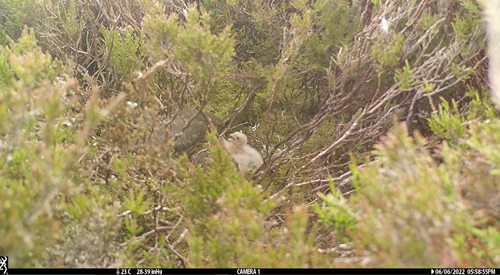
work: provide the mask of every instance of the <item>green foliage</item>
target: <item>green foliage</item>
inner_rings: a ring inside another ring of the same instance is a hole
[[[473,230],[474,235],[480,240],[470,245],[471,249],[478,257],[487,259],[487,263],[492,266],[496,266],[498,263],[497,256],[495,255],[500,255],[500,249],[499,251],[500,243],[500,230],[494,227],[490,226],[485,229],[477,229]]]
[[[129,191],[130,198],[123,202],[126,209],[131,211],[133,215],[138,215],[143,212],[147,209],[147,205],[143,204],[144,194],[140,193],[136,195],[135,195],[133,189]]]
[[[449,183],[447,170],[439,169],[427,152],[422,149],[423,142],[422,138],[417,137],[417,145],[408,136],[405,127],[396,127],[382,143],[377,145],[375,153],[378,157],[379,162],[369,165],[360,175],[357,185],[360,189],[360,203],[358,208],[360,212],[359,224],[352,236],[363,248],[379,255],[374,265],[415,267],[434,266],[440,266],[444,263],[439,261],[448,248],[457,251],[463,248],[454,240],[462,234],[466,233],[460,225],[467,224],[463,208],[459,207],[457,193],[447,194],[445,187]],[[427,240],[433,240],[433,246],[427,246]]]
[[[427,30],[431,28],[435,23],[439,21],[439,18],[437,14],[433,14],[433,13],[427,10],[425,11],[424,11],[422,15],[416,23],[417,23],[416,29],[417,28],[423,30]]]
[[[464,65],[460,66],[458,66],[454,63],[452,63],[451,66],[452,71],[455,76],[460,80],[463,81],[467,80],[472,73],[474,69],[475,68],[470,68]]]
[[[394,34],[391,38],[384,37],[378,38],[386,43],[380,43],[375,45],[372,49],[372,57],[376,62],[377,70],[382,72],[383,71],[390,71],[394,69],[398,64],[400,60],[403,46],[404,36],[399,34],[398,35]],[[405,68],[409,66],[407,63]]]
[[[136,35],[132,27],[128,26],[122,29],[108,30],[103,27],[101,28],[104,39],[104,42],[101,46],[101,54],[107,57],[111,72],[113,72],[120,82],[123,81],[129,81],[132,77],[132,73],[136,70],[140,70],[142,66],[145,52],[144,42],[142,40],[142,34]]]
[[[465,134],[467,129],[463,125],[465,118],[459,113],[457,104],[453,99],[452,101],[453,109],[451,109],[449,103],[443,98],[441,98],[442,102],[439,106],[439,110],[437,114],[432,115],[432,116],[429,120],[429,126],[434,133],[438,136],[448,140],[450,143],[455,144],[456,140],[463,137]]]
[[[70,1],[66,7],[67,8],[60,8],[57,10],[59,13],[59,17],[61,21],[61,26],[64,31],[65,37],[69,42],[73,43],[77,43],[78,39],[83,27],[82,21],[79,17],[81,16],[78,5],[74,1]]]
[[[48,79],[53,79],[57,64],[51,60],[50,56],[43,54],[40,48],[35,47],[36,41],[32,32],[25,29],[18,43],[11,42],[9,46],[0,46],[1,55],[9,61],[3,64],[2,79],[9,79],[2,83],[0,106],[2,112],[0,132],[2,136],[0,194],[0,220],[4,221],[0,229],[0,237],[3,241],[0,246],[0,252],[10,257],[12,266],[38,266],[46,248],[62,237],[60,228],[61,224],[54,216],[51,205],[60,190],[68,188],[69,178],[68,171],[76,160],[73,155],[80,149],[74,148],[66,150],[54,146],[55,133],[52,127],[61,110],[55,110],[51,102],[59,97],[59,91],[48,83]],[[27,124],[36,122],[44,134],[41,140],[31,141],[25,140],[25,136],[31,133],[23,133],[23,129],[30,129]]]
[[[469,111],[467,116],[467,120],[480,120],[493,119],[494,117],[498,117],[498,111],[491,105],[490,100],[490,96],[489,92],[484,89],[480,92],[473,88],[474,87],[469,87],[469,91],[466,95],[472,99],[469,105]]]
[[[187,174],[190,187],[185,189],[185,193],[186,206],[188,217],[192,218],[195,223],[199,223],[201,227],[207,219],[227,207],[248,207],[257,211],[265,213],[269,211],[272,206],[272,202],[263,203],[264,197],[257,188],[251,186],[251,183],[247,181],[235,170],[230,157],[224,149],[220,146],[214,146],[210,149],[213,160],[210,161],[210,169],[206,170],[200,167],[196,168],[196,173]],[[216,138],[212,135],[208,138],[215,144]],[[203,226],[198,229],[203,233]]]
[[[457,39],[461,40],[465,39],[469,35],[470,35],[478,24],[481,24],[480,18],[479,16],[481,13],[480,7],[469,0],[460,0],[461,13],[454,18],[454,22],[452,24],[453,29],[457,35]]]
[[[307,267],[358,266],[357,259],[376,267],[455,266],[499,266],[498,206],[500,159],[498,114],[489,102],[485,80],[484,35],[479,4],[468,0],[395,3],[375,0],[203,1],[197,6],[171,1],[104,0],[100,1],[0,1],[0,190],[0,255],[9,255],[13,267],[84,267],[97,266],[202,267]],[[226,118],[226,132],[245,127],[252,145],[265,153],[265,165],[258,171],[237,172],[231,159],[212,134],[197,156],[203,165],[192,164],[187,157],[173,157],[173,141],[151,145],[152,128],[165,125],[175,112],[187,108],[214,112]],[[393,116],[405,118],[411,105],[421,122],[411,128],[431,129],[429,143],[416,133],[412,139],[404,126],[397,125],[372,153],[373,144],[388,131]],[[324,189],[329,179],[331,194],[325,195],[307,191]],[[389,22],[388,30],[380,29],[381,16]],[[438,107],[433,105],[433,95],[444,97]],[[423,89],[429,100],[415,102]],[[432,144],[434,135],[445,140],[440,145]],[[342,252],[340,241],[355,249]],[[367,165],[358,167],[357,158]],[[439,110],[431,116],[426,112]]]
[[[194,6],[187,9],[186,22],[182,31],[178,31],[178,36],[176,39],[180,46],[174,51],[174,55],[181,60],[187,65],[189,71],[203,79],[207,79],[214,74],[216,67],[219,63],[223,64],[227,63],[234,54],[234,41],[229,37],[230,30],[228,26],[220,35],[210,35],[210,24],[209,26],[210,17],[208,13],[202,10],[200,15]]]
[[[177,15],[173,14],[169,15],[165,15],[155,12],[156,8],[151,15],[147,16],[144,20],[144,28],[149,37],[148,46],[148,50],[152,56],[159,58],[163,55],[169,59],[175,58],[182,62],[187,68],[189,72],[195,76],[200,81],[207,81],[216,74],[219,64],[223,65],[229,62],[230,58],[234,55],[234,42],[230,35],[230,29],[228,25],[219,35],[211,34],[210,29],[210,17],[208,13],[201,8],[200,14],[195,6],[190,6],[186,11],[186,21],[182,22]]]
[[[435,158],[442,160],[437,162],[425,148],[425,140],[417,133],[411,139],[404,125],[398,125],[376,146],[375,159],[362,169],[357,168],[354,163],[351,168],[353,185],[358,189],[355,195],[351,195],[348,205],[343,198],[334,200],[332,196],[322,198],[329,203],[315,208],[324,223],[332,227],[338,226],[339,213],[346,213],[346,217],[357,221],[348,232],[352,245],[371,252],[371,265],[376,266],[418,267],[433,266],[449,266],[451,261],[453,266],[497,266],[499,261],[496,257],[499,231],[495,221],[500,214],[497,204],[492,204],[500,189],[498,174],[500,163],[498,143],[500,142],[498,118],[489,117],[490,121],[482,122],[477,119],[485,119],[489,109],[487,101],[482,102],[477,92],[472,90],[470,94],[472,98],[470,117],[475,116],[470,131],[462,126],[464,120],[458,112],[457,104],[453,101],[453,113],[447,101],[442,100],[439,113],[430,120],[430,125],[437,134],[456,144],[465,139],[461,147],[451,146],[446,142],[435,150]],[[458,130],[461,125],[460,135],[442,131],[446,128]],[[477,113],[478,109],[487,111]]]
[[[466,124],[471,124],[471,121],[484,121],[488,119],[492,119],[498,117],[498,112],[493,108],[489,102],[490,94],[484,91],[480,93],[475,89],[469,86],[469,92],[465,95],[471,99],[468,108],[467,115],[461,114],[457,103],[453,98],[451,102],[453,107],[443,98],[441,98],[441,103],[437,114],[433,114],[428,120],[429,122],[429,126],[436,136],[446,139],[451,145],[456,145],[466,136],[467,128]]]
[[[396,83],[400,84],[400,90],[404,90],[412,87],[418,82],[414,80],[412,82],[413,73],[414,73],[416,69],[411,69],[407,60],[405,62],[405,66],[400,70],[401,69],[396,69],[395,73],[394,80]]]
[[[351,208],[346,200],[338,190],[336,190],[334,185],[330,182],[331,189],[333,193],[328,195],[318,194],[319,196],[324,202],[321,206],[317,203],[313,205],[314,210],[318,213],[319,219],[320,222],[325,224],[336,232],[338,239],[343,242],[350,242],[346,237],[348,232],[356,228],[357,222],[356,214],[352,212]]]
[[[42,80],[46,78],[51,81],[53,81],[57,71],[60,71],[58,61],[52,61],[50,55],[44,54],[40,48],[35,48],[36,44],[35,36],[33,31],[26,28],[24,28],[23,33],[18,42],[11,41],[9,47],[2,47],[0,54],[1,59],[3,60],[0,71],[0,79],[2,79],[2,84],[6,86],[12,85],[19,90],[23,86],[27,86],[31,89],[36,86],[40,86]],[[10,79],[15,76],[18,80],[14,83],[10,83]]]
[[[493,165],[492,169],[490,173],[496,175],[500,174],[500,148],[498,147],[496,142],[500,140],[500,135],[498,132],[499,128],[498,121],[496,120],[491,123],[486,123],[480,126],[476,125],[472,128],[473,134],[470,139],[467,140],[467,144],[474,149],[478,151],[485,157],[487,162]]]
[[[376,255],[374,264],[384,266],[404,266],[409,267],[442,266],[448,264],[442,260],[449,257],[459,262],[466,261],[465,265],[480,264],[481,260],[471,258],[464,242],[472,234],[471,227],[472,214],[463,205],[461,177],[481,177],[480,171],[471,170],[467,167],[460,168],[459,154],[445,144],[442,153],[446,157],[443,164],[438,165],[423,148],[423,139],[417,135],[416,143],[409,137],[404,126],[397,126],[382,143],[376,146],[377,161],[362,170],[356,180],[360,191],[358,195],[359,204],[354,206],[359,212],[359,224],[352,232],[351,236],[355,243],[372,252]],[[474,256],[480,258],[489,258],[491,251],[482,249]],[[484,178],[479,184],[487,184]],[[432,246],[427,244],[432,239]],[[448,253],[454,251],[454,256]]]
[[[29,25],[36,23],[32,21],[33,17],[31,16],[37,13],[37,5],[35,1],[17,0],[9,1],[11,0],[0,0],[0,26],[2,26],[0,36],[0,45],[6,46],[9,42],[9,38],[15,40],[19,39],[22,35],[23,27],[28,24]]]
[[[76,176],[82,176],[77,173],[78,160],[85,151],[74,137],[84,134],[83,132],[72,133],[63,127],[61,122],[68,106],[61,104],[61,98],[67,87],[54,84],[56,76],[64,74],[66,68],[36,46],[34,33],[25,29],[18,43],[11,42],[8,47],[0,47],[1,54],[8,59],[8,63],[4,63],[2,79],[9,79],[2,83],[0,106],[2,112],[0,133],[2,137],[0,190],[0,201],[5,202],[0,205],[0,220],[5,221],[0,228],[0,237],[3,241],[0,246],[0,252],[10,257],[12,267],[52,266],[61,254],[61,246],[67,261],[73,260],[84,255],[95,253],[101,245],[95,246],[95,252],[89,250],[79,254],[68,252],[77,247],[74,242],[88,242],[89,232],[95,240],[106,232],[95,234],[94,229],[108,229],[114,226],[112,222],[108,223],[101,220],[96,223],[92,216],[101,211],[107,211],[106,203],[97,206],[96,198],[77,195],[78,191]],[[103,239],[108,241],[113,238],[113,234],[108,234]],[[109,220],[111,212],[100,217]],[[85,226],[81,225],[83,220],[87,220]]]
[[[308,221],[305,207],[296,207],[287,219],[286,230],[280,229],[269,230],[273,223],[265,220],[271,209],[275,206],[275,202],[263,194],[240,174],[236,172],[229,156],[220,146],[213,146],[210,151],[213,159],[205,169],[199,168],[187,178],[184,195],[188,217],[188,227],[190,231],[189,245],[192,251],[190,255],[190,267],[300,267],[317,266],[322,259],[312,250],[312,235],[307,236],[306,230]],[[215,137],[211,137],[213,143]]]

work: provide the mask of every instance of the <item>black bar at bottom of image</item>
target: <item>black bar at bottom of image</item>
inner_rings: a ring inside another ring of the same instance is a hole
[[[479,275],[500,274],[500,269],[490,268],[395,268],[333,268],[329,269],[321,268],[300,269],[266,268],[245,268],[237,269],[233,268],[229,269],[203,269],[199,268],[191,269],[173,269],[151,268],[105,268],[101,269],[97,268],[8,268],[8,274],[97,274],[120,275],[139,274],[137,275],[190,274],[237,274],[241,275],[260,274],[414,274],[459,275]]]

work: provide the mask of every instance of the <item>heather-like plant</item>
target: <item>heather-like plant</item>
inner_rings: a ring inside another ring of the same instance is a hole
[[[65,115],[71,104],[65,100],[67,91],[71,90],[72,80],[65,72],[67,68],[37,47],[34,32],[25,29],[18,42],[11,41],[8,46],[1,46],[0,50],[1,60],[8,60],[2,64],[2,82],[0,106],[1,114],[1,123],[0,132],[2,136],[1,156],[0,198],[2,202],[0,209],[2,225],[0,229],[1,246],[0,251],[3,255],[9,255],[11,266],[21,267],[46,265],[56,248],[66,242],[68,236],[83,239],[84,235],[75,232],[74,222],[86,220],[88,226],[94,226],[88,215],[98,213],[103,208],[96,209],[91,205],[96,201],[78,193],[81,186],[76,184],[78,160],[85,152],[83,139],[77,137],[89,129],[75,128]],[[88,112],[96,112],[89,107]],[[69,253],[65,253],[66,257],[70,257]]]
[[[496,266],[498,235],[495,220],[498,214],[496,111],[490,106],[487,94],[485,36],[479,4],[469,1],[346,1],[342,0],[294,1],[139,1],[135,0],[71,1],[0,1],[3,31],[0,35],[0,114],[2,203],[0,235],[10,241],[0,244],[0,252],[12,257],[13,266],[21,266],[29,258],[31,266],[266,267],[321,267],[362,265],[377,266]],[[187,109],[210,111],[222,117],[226,124],[225,134],[242,129],[265,158],[264,166],[255,171],[240,174],[213,136],[198,155],[204,164],[199,166],[173,155],[173,142],[150,146],[152,128],[171,122],[177,111]],[[393,116],[405,122],[407,126],[395,126],[386,139],[380,140],[393,125]],[[23,24],[35,29],[21,36]],[[409,134],[418,128],[426,138]],[[318,195],[318,191],[331,191],[331,195]]]
[[[497,266],[499,262],[497,251],[499,230],[495,221],[500,214],[497,201],[500,188],[498,176],[498,145],[500,141],[497,134],[498,116],[492,117],[485,122],[483,113],[470,112],[468,118],[470,128],[464,123],[465,117],[457,113],[450,113],[448,102],[443,101],[437,114],[433,116],[430,125],[437,136],[442,136],[445,128],[449,131],[460,129],[461,135],[446,134],[443,145],[438,145],[428,142],[416,131],[411,138],[405,125],[396,125],[389,135],[376,145],[375,159],[362,168],[352,165],[352,181],[357,190],[350,198],[348,205],[343,198],[330,196],[322,197],[325,203],[316,209],[323,222],[339,234],[341,225],[351,225],[347,233],[349,243],[370,253],[370,266],[412,267],[442,266],[447,267]],[[479,106],[485,104],[479,109],[488,110],[488,103],[481,100],[477,95],[470,104],[471,109],[477,111]],[[429,151],[430,145],[435,153],[432,157]],[[354,225],[345,221],[355,221]]]

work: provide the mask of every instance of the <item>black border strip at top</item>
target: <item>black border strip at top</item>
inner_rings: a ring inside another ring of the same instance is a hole
[[[173,269],[151,268],[53,268],[8,268],[7,274],[94,274],[123,275],[136,274],[140,275],[175,274],[236,274],[240,275],[261,274],[414,274],[459,275],[479,275],[500,274],[500,269],[490,268],[437,268],[433,269],[429,268],[365,268],[344,268],[326,269],[322,268],[316,269],[278,269],[264,268],[220,269]]]

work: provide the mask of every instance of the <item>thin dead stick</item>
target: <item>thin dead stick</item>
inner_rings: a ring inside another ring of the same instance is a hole
[[[365,108],[362,113],[358,116],[346,132],[338,139],[328,147],[324,150],[319,153],[307,163],[301,167],[295,172],[294,176],[296,175],[311,165],[319,159],[329,153],[335,148],[345,139],[351,134],[352,130],[358,126],[358,123],[361,118],[365,115],[368,108]]]

